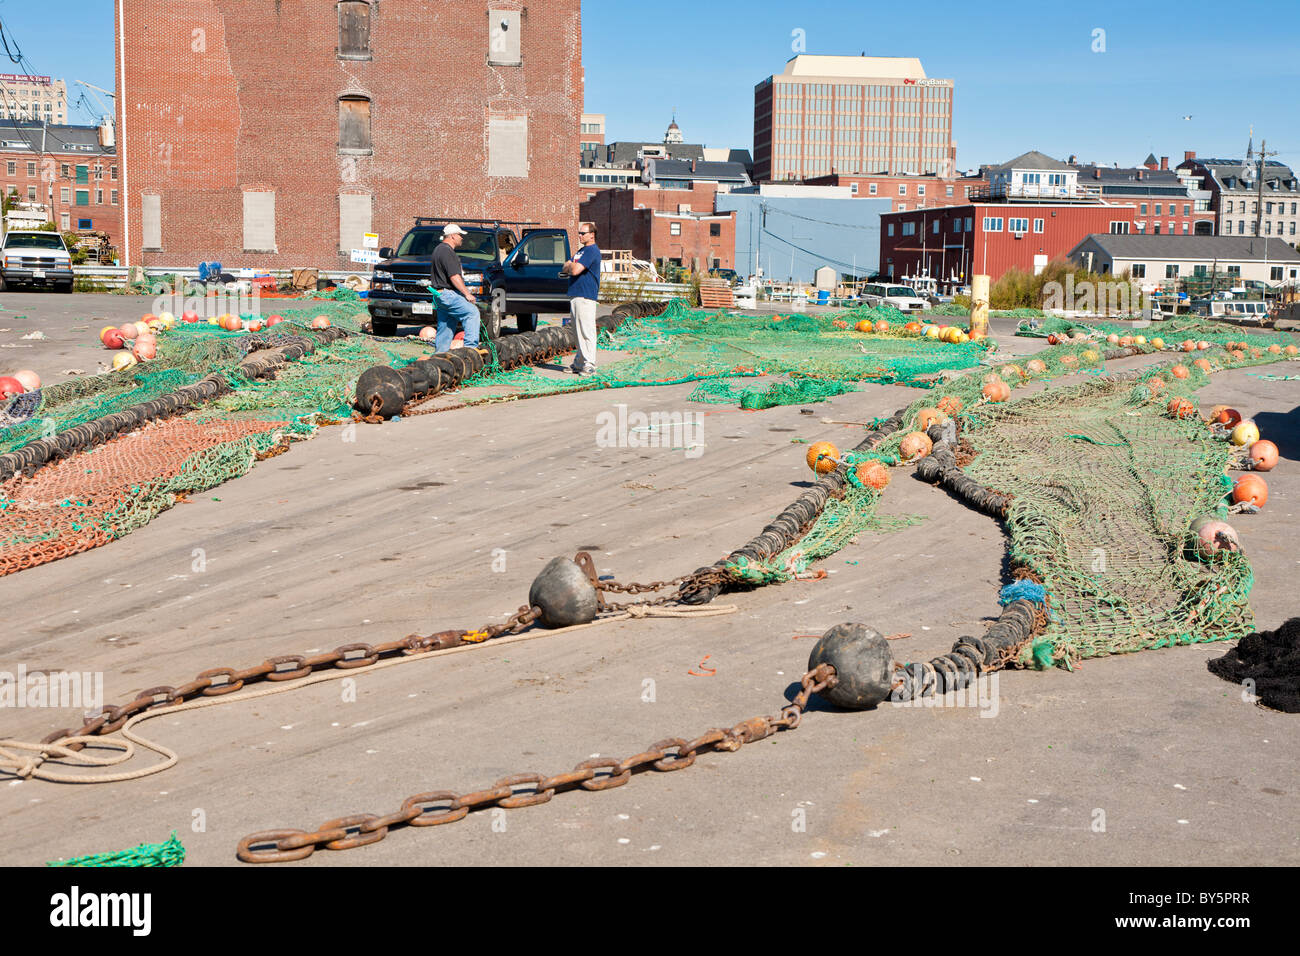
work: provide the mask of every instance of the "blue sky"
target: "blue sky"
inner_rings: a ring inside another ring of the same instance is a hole
[[[1203,156],[1241,155],[1253,122],[1256,148],[1264,136],[1282,161],[1300,165],[1300,5],[1296,0],[1182,0],[1178,2],[1079,0],[1064,5],[928,0],[922,3],[847,2],[792,3],[769,0],[660,0],[650,5],[613,0],[583,0],[587,111],[607,113],[608,139],[659,139],[675,108],[686,140],[712,146],[749,146],[752,141],[753,85],[781,69],[792,54],[792,31],[803,30],[808,54],[920,56],[928,76],[955,80],[954,128],[959,169],[1006,160],[1032,148],[1054,156],[1134,165],[1151,152],[1178,162],[1188,148]],[[1104,30],[1105,52],[1093,53],[1094,29]]]
[[[609,139],[660,139],[675,107],[687,140],[713,146],[752,146],[752,86],[781,68],[792,53],[792,32],[802,29],[808,53],[920,56],[929,76],[955,79],[955,130],[960,168],[1005,160],[1033,147],[1055,156],[1134,165],[1151,152],[1179,161],[1187,148],[1203,156],[1241,155],[1251,124],[1283,161],[1300,166],[1300,8],[1296,0],[1183,0],[1179,4],[1080,0],[1064,6],[940,1],[889,4],[823,0],[817,4],[748,0],[658,0],[653,5],[617,0],[583,0],[586,109],[608,114]],[[113,88],[113,0],[0,0],[0,17],[30,62],[32,71],[67,79],[72,103],[81,91],[74,79]],[[1104,30],[1105,52],[1092,52],[1096,29]],[[91,122],[91,114],[72,108],[72,122]],[[0,50],[0,73],[22,71],[7,64]]]

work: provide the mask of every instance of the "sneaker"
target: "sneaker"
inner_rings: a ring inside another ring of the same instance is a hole
[[[587,364],[575,373],[581,376],[593,375],[597,373],[597,368],[591,364]]]

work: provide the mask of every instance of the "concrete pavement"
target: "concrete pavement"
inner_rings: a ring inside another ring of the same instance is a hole
[[[669,578],[709,563],[755,534],[808,480],[800,438],[854,445],[860,428],[820,424],[821,418],[867,421],[908,403],[916,390],[872,385],[817,406],[812,417],[791,406],[756,413],[686,403],[686,385],[587,393],[466,409],[358,429],[353,443],[336,427],[169,513],[117,543],[0,580],[0,669],[102,671],[109,704],[159,683],[179,684],[208,668],[501,620],[525,601],[530,580],[551,556],[591,550],[601,571],[625,581]],[[449,827],[399,829],[372,847],[317,854],[294,866],[408,864],[1293,864],[1300,862],[1295,717],[1259,709],[1204,668],[1228,646],[1209,644],[1089,661],[1075,672],[1003,673],[986,708],[885,707],[865,714],[814,708],[800,728],[726,754],[708,754],[679,774],[642,773],[618,790],[560,794],[542,807],[473,815]],[[196,865],[232,865],[237,841],[252,830],[314,827],[333,817],[396,811],[407,796],[428,790],[472,791],[519,771],[561,772],[594,755],[626,757],[667,736],[688,737],[781,708],[819,632],[846,619],[913,636],[894,643],[900,659],[930,658],[995,615],[1005,538],[999,526],[900,469],[882,501],[883,514],[925,514],[923,523],[884,536],[867,536],[822,563],[830,577],[721,597],[738,613],[696,621],[631,621],[355,673],[355,700],[338,682],[150,721],[139,732],[179,751],[179,765],[158,775],[100,787],[0,780],[6,863],[22,864],[161,841],[175,828]],[[1252,602],[1261,629],[1294,615],[1299,382],[1264,382],[1244,370],[1217,374],[1202,403],[1229,402],[1257,419],[1282,450],[1265,513],[1235,521],[1258,578]],[[620,401],[641,412],[705,411],[703,455],[664,448],[596,447],[596,418]],[[122,322],[148,307],[116,296],[47,296],[64,314],[40,308],[54,366],[77,358],[103,320]],[[30,740],[76,722],[76,713],[45,709],[3,712],[3,733]],[[1042,347],[996,322],[1001,348],[1022,354]],[[37,307],[6,293],[0,305],[38,315]],[[707,654],[714,676],[689,676]],[[6,312],[0,327],[24,328]]]

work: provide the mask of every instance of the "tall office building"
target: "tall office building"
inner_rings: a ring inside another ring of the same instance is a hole
[[[55,80],[48,76],[33,76],[25,74],[0,74],[0,119],[27,120],[59,124],[66,124],[68,114],[66,84],[64,80]]]
[[[754,158],[757,181],[799,180],[833,173],[952,176],[955,172],[955,147],[952,130],[954,80],[928,78],[918,59],[905,57],[829,56],[800,54],[788,61],[783,72],[770,77],[755,86]]]

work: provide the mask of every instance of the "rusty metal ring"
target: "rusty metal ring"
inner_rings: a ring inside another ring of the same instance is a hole
[[[619,769],[625,771],[633,771],[646,764],[652,764],[664,758],[663,750],[657,747],[652,747],[651,749],[624,759],[619,765]]]
[[[296,679],[307,676],[311,673],[311,667],[306,664],[306,658],[300,655],[286,655],[267,659],[264,663],[272,666],[271,670],[265,675],[268,680],[275,681],[282,681]],[[291,663],[298,665],[294,670],[282,671],[278,669],[279,665]]]
[[[73,736],[73,732],[69,727],[52,733],[41,740],[41,744],[52,744],[61,739],[68,737]]]
[[[248,835],[241,840],[237,848],[237,858],[244,862],[253,863],[287,862],[303,859],[312,854],[316,848],[314,843],[298,849],[287,851],[279,848],[278,843],[282,839],[305,833],[301,830],[283,829],[280,830],[263,831]],[[256,850],[252,847],[271,843],[272,849]]]
[[[513,792],[510,787],[498,786],[488,789],[474,792],[456,797],[454,801],[457,808],[465,807],[472,808],[481,804],[493,803],[512,796]]]
[[[420,815],[410,820],[409,825],[417,827],[438,825],[455,822],[465,817],[469,812],[469,808],[457,806],[457,794],[449,791],[435,791],[414,795],[403,802],[402,810],[418,809],[420,804],[445,801],[452,805],[446,810],[431,814],[426,810],[421,809]]]
[[[509,787],[513,791],[514,786],[522,784],[536,784],[536,792],[530,795],[524,795],[512,796],[498,801],[498,806],[508,809],[522,808],[546,803],[552,798],[555,792],[553,788],[547,789],[540,786],[545,779],[543,774],[530,772],[513,775],[499,780],[494,784],[494,788]]]
[[[322,827],[318,830],[313,832],[299,832],[294,835],[278,841],[277,845],[280,849],[288,851],[295,850],[307,845],[318,846],[331,841],[346,838],[348,831],[345,827]]]
[[[654,769],[664,772],[676,771],[691,766],[695,761],[697,754],[693,752],[685,753],[688,746],[686,741],[680,738],[670,738],[658,741],[651,745],[651,749],[658,750],[662,752],[675,747],[677,752],[673,754],[665,753],[663,758],[653,763]]]
[[[337,647],[333,653],[339,655],[339,659],[334,662],[334,667],[342,669],[349,669],[371,665],[377,661],[379,657],[378,652],[371,645],[364,643],[355,643]],[[364,656],[354,659],[346,659],[346,654],[353,651],[364,651]]]
[[[591,779],[595,776],[595,771],[590,769],[581,769],[562,774],[553,775],[541,783],[539,787],[550,790],[556,790],[578,784]]]
[[[388,828],[384,826],[369,832],[361,829],[362,825],[380,819],[376,814],[362,813],[332,820],[321,825],[321,830],[343,829],[346,831],[357,830],[356,836],[333,840],[324,844],[325,849],[336,850],[343,850],[371,844],[382,840],[387,834]]]
[[[575,766],[574,770],[591,770],[608,769],[612,772],[604,779],[593,779],[585,781],[580,785],[585,789],[595,791],[610,789],[624,784],[631,778],[631,771],[622,769],[620,761],[612,759],[594,758],[582,762]]]
[[[176,699],[176,688],[169,685],[160,685],[148,689],[140,693],[136,700],[142,700],[146,698],[154,698],[164,694],[166,699],[162,701],[155,701],[145,706],[142,710],[150,710],[171,705]]]
[[[374,818],[372,822],[361,825],[362,832],[371,832],[378,829],[407,824],[420,815],[422,811],[416,807],[402,809],[386,815]]]
[[[211,686],[211,680],[206,678],[197,678],[183,685],[181,685],[175,689],[174,697],[182,700],[202,691]]]
[[[802,721],[803,709],[795,705],[788,705],[781,710],[782,718],[786,719],[785,725],[786,729],[796,729]]]
[[[210,679],[222,676],[229,678],[225,683],[212,683],[200,692],[205,696],[219,696],[235,692],[242,688],[244,681],[233,679],[236,672],[233,668],[219,667],[204,671],[197,675],[196,679]]]

